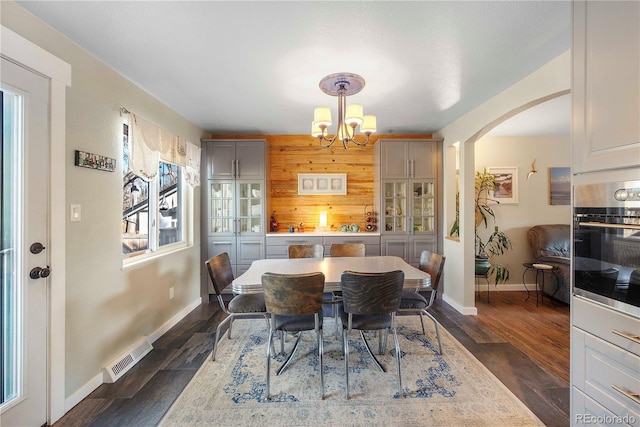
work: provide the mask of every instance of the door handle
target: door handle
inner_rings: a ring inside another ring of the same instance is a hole
[[[50,274],[50,270],[49,266],[48,266],[44,268],[38,267],[34,267],[30,272],[30,278],[33,279],[45,278],[49,276]]]
[[[34,242],[30,247],[30,252],[33,254],[38,254],[42,252],[45,248],[40,242]]]

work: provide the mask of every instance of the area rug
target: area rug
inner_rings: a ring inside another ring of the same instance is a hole
[[[166,426],[428,426],[542,426],[540,420],[454,338],[441,326],[443,356],[435,353],[437,342],[433,328],[422,335],[418,316],[398,317],[398,333],[402,358],[401,362],[403,385],[406,397],[398,397],[393,339],[389,335],[389,345],[385,353],[378,358],[388,372],[380,372],[371,361],[357,332],[350,334],[350,400],[345,399],[344,361],[341,340],[335,336],[335,325],[325,318],[324,359],[325,381],[325,397],[322,401],[315,333],[305,332],[297,352],[288,368],[278,377],[274,373],[284,360],[282,355],[272,360],[271,401],[266,401],[266,354],[267,332],[265,322],[258,320],[238,320],[234,322],[234,336],[231,340],[225,336],[218,347],[216,361],[209,357],[170,409],[160,424]],[[378,339],[370,335],[372,350],[378,352]],[[285,351],[290,351],[294,340],[291,336],[285,343]],[[281,345],[276,341],[276,351]]]

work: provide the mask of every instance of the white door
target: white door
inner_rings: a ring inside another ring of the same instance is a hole
[[[0,365],[0,423],[3,427],[16,426],[41,426],[47,423],[47,373],[48,335],[47,331],[49,278],[48,225],[49,129],[49,80],[1,58],[2,122],[2,135],[0,167],[1,253],[1,292]]]

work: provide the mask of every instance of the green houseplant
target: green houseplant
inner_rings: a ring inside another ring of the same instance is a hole
[[[499,204],[499,201],[489,198],[490,192],[496,189],[495,177],[484,169],[483,172],[476,171],[475,182],[475,225],[476,275],[485,275],[493,277],[495,285],[507,281],[509,277],[509,271],[507,267],[501,264],[491,261],[493,257],[502,255],[512,249],[512,245],[508,236],[495,225],[495,213],[489,203],[494,203]],[[489,229],[489,220],[494,224],[494,230],[484,241],[479,231],[480,228],[483,224],[485,229]]]

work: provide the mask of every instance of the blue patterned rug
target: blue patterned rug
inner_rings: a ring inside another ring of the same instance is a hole
[[[345,399],[344,361],[341,342],[335,335],[335,326],[325,317],[324,357],[325,399],[321,400],[320,376],[314,332],[306,332],[291,364],[279,377],[274,374],[285,358],[281,356],[272,361],[271,400],[266,402],[266,354],[267,332],[264,320],[239,320],[234,322],[234,338],[230,340],[225,336],[218,347],[216,362],[208,358],[190,383],[162,420],[161,426],[313,426],[317,425],[340,426],[422,426],[426,425],[449,426],[534,426],[543,425],[536,416],[442,327],[443,356],[436,354],[433,342],[437,343],[432,323],[427,320],[427,335],[422,335],[418,316],[398,317],[398,329],[402,359],[401,366],[405,398],[400,398],[396,391],[396,371],[392,336],[385,354],[378,357],[388,372],[380,372],[371,361],[356,331],[350,335],[350,400]],[[370,337],[373,351],[378,351],[377,338]],[[284,346],[289,352],[294,341],[291,337]],[[276,340],[276,351],[281,347]]]

